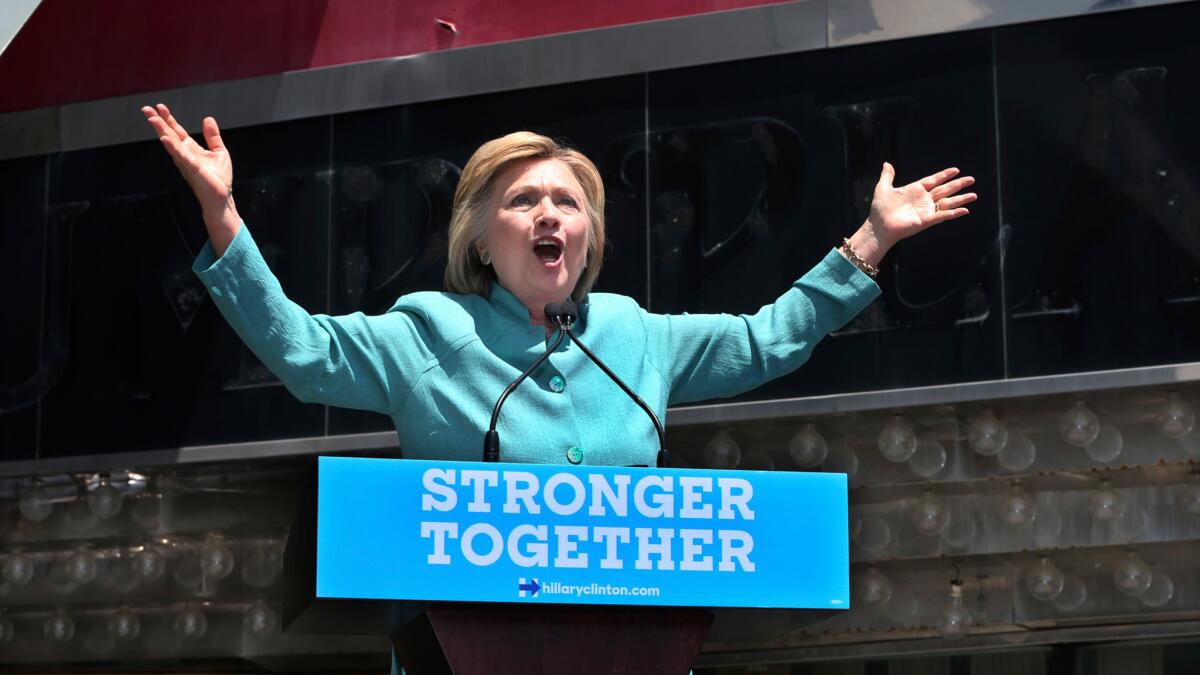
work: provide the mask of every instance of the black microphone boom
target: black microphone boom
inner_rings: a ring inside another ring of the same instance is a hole
[[[590,359],[632,399],[650,418],[655,428],[660,444],[656,465],[660,468],[670,467],[670,455],[666,445],[665,432],[660,420],[650,407],[629,387],[595,355],[586,347],[572,331],[572,326],[578,315],[578,309],[574,301],[568,300],[556,307],[548,305],[546,309],[546,316],[557,324],[561,332],[570,337],[586,356]],[[551,308],[555,310],[552,314]]]
[[[540,356],[504,390],[495,405],[491,418],[488,431],[484,435],[483,462],[499,462],[500,452],[500,446],[499,435],[496,429],[501,408],[506,399],[515,389],[522,382],[559,347],[567,333],[562,324],[555,321],[559,328],[557,337],[547,350]],[[547,317],[556,317],[560,314],[561,310],[559,305],[551,303],[545,306],[544,312]]]

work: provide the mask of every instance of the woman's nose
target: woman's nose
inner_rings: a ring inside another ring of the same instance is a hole
[[[552,199],[546,198],[541,202],[539,212],[535,218],[535,224],[550,226],[557,226],[559,223],[559,215],[558,210]]]

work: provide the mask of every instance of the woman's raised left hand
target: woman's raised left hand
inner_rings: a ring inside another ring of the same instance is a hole
[[[961,176],[958,168],[949,168],[911,183],[898,187],[894,186],[895,170],[890,163],[885,162],[878,182],[875,188],[869,215],[858,232],[850,240],[857,254],[872,265],[877,265],[889,249],[897,242],[940,223],[967,215],[969,211],[965,206],[978,198],[975,193],[958,193],[974,184],[974,177]]]

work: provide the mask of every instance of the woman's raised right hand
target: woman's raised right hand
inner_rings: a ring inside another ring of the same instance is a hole
[[[204,148],[193,139],[171,113],[167,106],[161,103],[154,107],[146,106],[141,109],[183,177],[189,185],[200,204],[206,226],[216,254],[221,256],[241,225],[233,202],[232,189],[233,170],[230,156],[222,141],[216,121],[211,117],[206,117],[202,123],[204,140],[208,147]]]

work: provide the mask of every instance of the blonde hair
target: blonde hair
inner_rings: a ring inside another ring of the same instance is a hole
[[[445,287],[452,293],[474,293],[487,297],[496,278],[494,269],[480,261],[476,246],[486,233],[491,197],[497,177],[515,162],[530,159],[555,159],[562,162],[571,170],[583,189],[589,223],[587,264],[572,293],[572,300],[582,301],[594,284],[602,266],[605,237],[603,182],[594,164],[580,152],[560,145],[551,138],[526,131],[520,131],[486,142],[476,150],[465,166],[455,192],[449,229],[448,262],[445,274]]]

